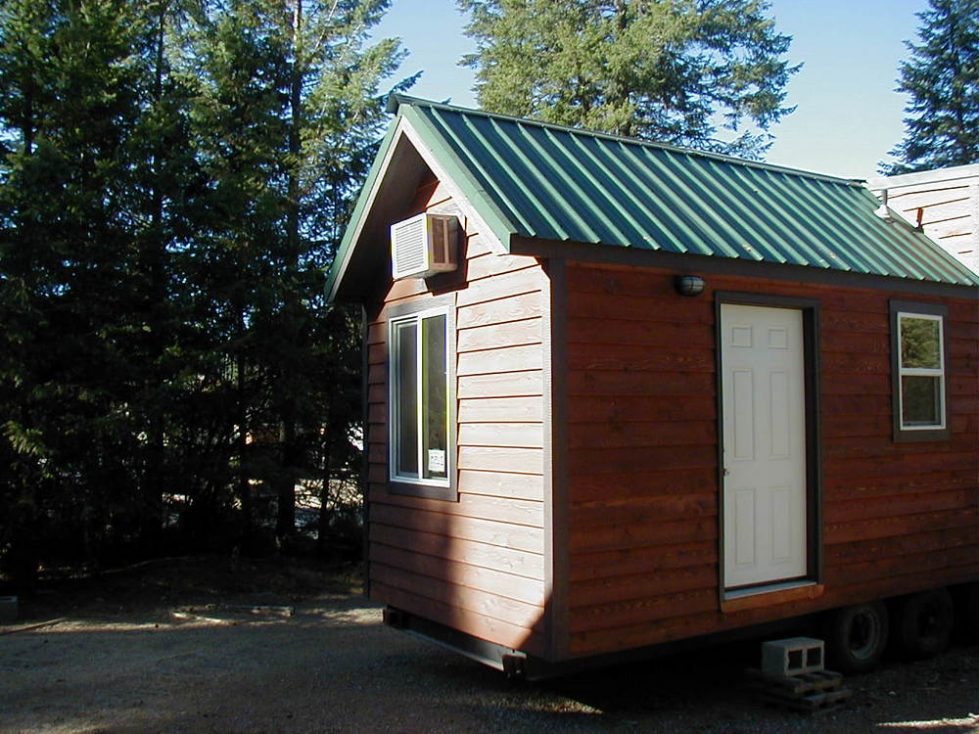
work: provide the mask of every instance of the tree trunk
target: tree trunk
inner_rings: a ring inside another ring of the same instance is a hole
[[[144,249],[145,265],[150,280],[146,311],[150,329],[148,340],[149,362],[150,368],[147,372],[150,381],[144,388],[149,400],[147,440],[144,486],[142,535],[144,546],[150,553],[158,553],[163,520],[164,464],[164,420],[162,400],[156,393],[162,380],[160,361],[165,349],[165,313],[166,303],[165,254],[166,243],[163,230],[164,200],[161,179],[162,160],[164,156],[163,141],[157,137],[151,163],[152,175],[150,235]],[[155,52],[154,104],[162,103],[163,93],[165,26],[167,3],[160,3]]]
[[[331,534],[330,525],[333,509],[333,497],[330,485],[332,470],[333,427],[332,423],[333,405],[335,391],[330,390],[326,413],[323,417],[323,423],[326,427],[322,447],[323,460],[321,477],[320,504],[317,529],[317,551],[320,556],[326,555],[327,541]]]
[[[302,98],[303,69],[301,39],[303,16],[303,0],[294,0],[292,15],[292,39],[293,61],[290,85],[290,121],[288,137],[287,237],[286,276],[298,275],[300,240],[300,202],[299,157],[301,153]],[[277,535],[281,538],[295,532],[295,485],[301,462],[301,452],[297,419],[298,411],[298,393],[293,383],[295,366],[287,360],[280,374],[285,384],[281,410],[282,432],[281,464],[278,491]],[[288,277],[284,279],[283,334],[288,345],[296,345],[299,337],[297,325],[302,307],[297,298],[295,278]]]
[[[248,427],[247,402],[245,372],[245,358],[240,354],[235,357],[236,372],[237,414],[236,447],[238,459],[237,476],[238,494],[242,509],[243,520],[242,539],[246,546],[253,540],[254,520],[254,505],[248,475],[247,463]]]

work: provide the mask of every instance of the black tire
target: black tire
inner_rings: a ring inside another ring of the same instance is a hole
[[[973,583],[959,588],[957,598],[956,615],[963,639],[968,642],[979,642],[979,583]]]
[[[900,600],[898,604],[895,630],[897,643],[902,653],[909,659],[921,659],[935,656],[946,649],[950,641],[954,623],[954,608],[952,598],[948,590],[943,588],[911,595]]]
[[[825,636],[827,659],[830,668],[847,673],[865,673],[876,667],[887,646],[889,622],[887,606],[880,602],[872,602],[842,608],[831,612],[826,619]]]

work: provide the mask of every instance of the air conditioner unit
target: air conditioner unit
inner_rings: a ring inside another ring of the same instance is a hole
[[[391,225],[391,247],[393,276],[395,280],[409,278],[424,278],[437,273],[456,270],[458,229],[458,221],[455,216],[428,213],[424,213]]]

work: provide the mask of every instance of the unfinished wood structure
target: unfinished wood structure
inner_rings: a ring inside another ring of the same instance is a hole
[[[975,164],[872,179],[867,184],[881,198],[886,190],[888,206],[914,225],[921,227],[926,234],[973,270],[979,273],[979,164]]]
[[[366,317],[367,513],[370,596],[389,606],[388,621],[444,641],[493,665],[514,670],[579,661],[930,590],[979,582],[979,279],[907,224],[879,218],[874,197],[853,182],[400,98],[397,118],[384,142],[329,278],[330,298],[361,303]],[[391,279],[391,225],[425,212],[453,215],[459,223],[457,269],[423,278]]]

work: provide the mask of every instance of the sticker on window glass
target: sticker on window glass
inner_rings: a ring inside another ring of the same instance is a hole
[[[432,473],[445,473],[445,451],[440,449],[428,449],[428,470]]]

